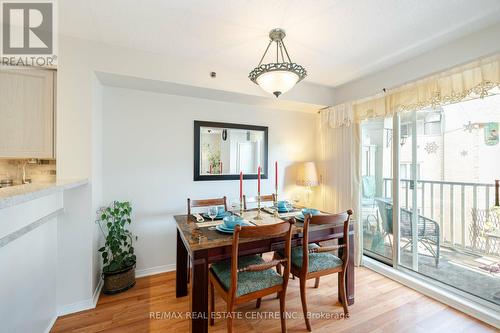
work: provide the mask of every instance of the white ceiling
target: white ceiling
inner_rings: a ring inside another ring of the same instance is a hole
[[[268,42],[268,30],[279,26],[287,31],[285,42],[292,60],[304,66],[308,71],[307,81],[329,86],[335,86],[388,67],[431,49],[443,43],[463,36],[500,21],[500,0],[350,0],[287,0],[276,1],[270,0],[143,0],[65,0],[59,2],[59,32],[68,35],[165,55],[166,61],[178,59],[206,64],[208,68],[231,68],[236,74],[244,76],[257,64]]]

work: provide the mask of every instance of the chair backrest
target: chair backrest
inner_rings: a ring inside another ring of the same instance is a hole
[[[382,227],[386,233],[393,234],[393,224],[392,217],[393,219],[392,209],[393,205],[382,199],[375,199],[376,202],[378,207],[382,222]]]
[[[281,264],[285,267],[283,277],[284,281],[283,285],[286,289],[290,272],[290,263],[291,245],[292,227],[295,222],[295,218],[291,218],[290,220],[275,224],[259,226],[244,226],[236,225],[233,236],[231,266],[231,287],[229,291],[229,295],[233,300],[236,294],[238,277],[239,272],[252,271],[261,271],[269,269]],[[285,241],[284,258],[279,260],[274,260],[260,264],[251,265],[238,269],[238,251],[240,239],[244,239],[264,237],[283,237]]]
[[[258,196],[254,196],[248,197],[245,195],[243,195],[243,204],[245,211],[247,208],[247,203],[257,203],[258,201]],[[261,195],[261,203],[270,202],[275,202],[275,194],[270,194],[272,195]]]
[[[314,215],[308,214],[305,216],[304,223],[303,237],[302,250],[303,254],[302,271],[306,274],[308,269],[309,253],[311,252],[309,249],[309,228],[311,224],[316,225],[325,225],[330,224],[334,225],[343,224],[343,243],[339,245],[321,247],[317,249],[313,249],[312,252],[329,252],[343,247],[342,255],[343,269],[346,267],[349,259],[349,226],[350,218],[353,213],[351,209],[345,212],[336,214],[324,215]]]
[[[376,188],[375,177],[373,176],[363,176],[362,179],[362,194],[363,198],[367,198],[372,199],[375,197],[376,192]]]
[[[190,215],[191,213],[191,208],[201,207],[216,206],[224,206],[224,207],[227,212],[227,201],[226,196],[222,197],[223,198],[207,199],[191,200],[189,197],[187,200],[187,214]]]

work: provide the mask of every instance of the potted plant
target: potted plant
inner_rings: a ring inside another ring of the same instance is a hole
[[[111,205],[104,207],[100,210],[97,222],[102,232],[105,239],[105,245],[98,250],[101,254],[103,261],[103,271],[102,275],[104,280],[103,292],[107,294],[115,294],[127,290],[135,285],[135,272],[136,256],[134,253],[133,241],[138,239],[126,228],[131,222],[131,216],[132,208],[129,202],[122,202],[114,201]]]

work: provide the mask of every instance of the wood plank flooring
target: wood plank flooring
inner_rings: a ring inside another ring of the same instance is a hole
[[[385,277],[365,268],[356,268],[356,303],[350,309],[351,317],[346,320],[329,319],[325,316],[342,312],[342,308],[337,300],[337,275],[322,278],[319,289],[313,289],[314,280],[309,281],[307,290],[309,311],[320,318],[311,318],[313,332],[375,332],[418,332],[425,333],[440,332],[497,332],[496,329]],[[135,287],[124,293],[112,296],[102,295],[95,309],[58,318],[51,332],[172,332],[179,333],[188,332],[189,324],[183,313],[189,310],[189,297],[175,299],[175,271],[138,279]],[[280,324],[279,317],[272,317],[279,308],[279,301],[271,297],[263,298],[261,309],[256,310],[255,303],[244,304],[236,309],[244,319],[235,319],[235,331],[241,333],[280,332]],[[288,332],[307,332],[302,315],[298,279],[290,281],[287,293],[287,310],[290,315],[296,317],[287,319]],[[210,332],[226,332],[226,323],[224,319],[216,319],[214,327],[210,327]],[[225,311],[225,302],[216,295],[216,311]],[[271,316],[271,319],[264,319],[263,316]],[[176,317],[178,313],[182,313],[181,317]]]

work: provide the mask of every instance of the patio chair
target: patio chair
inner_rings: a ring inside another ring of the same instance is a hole
[[[418,215],[417,226],[417,236],[418,242],[424,246],[431,254],[435,259],[435,265],[438,266],[440,253],[440,233],[439,224],[435,221],[421,215]],[[375,199],[377,203],[381,216],[384,235],[389,237],[390,246],[392,247],[392,242],[390,237],[393,236],[393,226],[392,215],[393,205],[385,199]],[[413,212],[405,208],[401,208],[400,213],[400,239],[405,239],[408,241],[400,248],[404,249],[412,244],[412,230]]]

